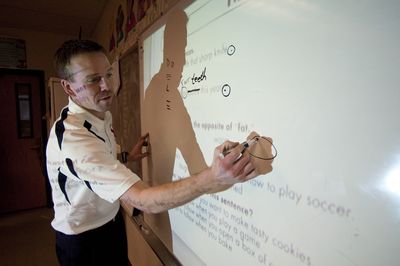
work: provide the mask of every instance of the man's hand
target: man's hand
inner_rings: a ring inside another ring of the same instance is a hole
[[[136,144],[135,145],[132,149],[128,156],[128,160],[131,161],[136,161],[148,156],[149,152],[146,152],[142,153],[142,148],[143,146],[147,146],[147,140],[149,136],[149,132],[145,135],[140,137]]]
[[[208,193],[213,193],[227,189],[233,185],[240,182],[244,182],[253,178],[258,175],[248,153],[241,154],[244,149],[243,145],[233,142],[227,141],[215,148],[213,162],[211,168],[211,175],[212,180],[215,185]],[[229,154],[224,157],[220,156],[225,150],[230,150]]]

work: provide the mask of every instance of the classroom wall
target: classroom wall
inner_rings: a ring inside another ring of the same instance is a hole
[[[177,0],[152,0],[134,1],[118,0],[116,1],[108,1],[108,2],[98,23],[92,35],[92,39],[97,41],[109,51],[110,57],[112,60],[120,57],[136,44],[141,33],[150,26],[163,14],[178,2]],[[129,13],[128,1],[133,3],[132,8],[135,24],[131,30],[127,32],[126,27],[127,20]],[[117,23],[119,22],[118,15],[118,10],[121,5],[123,21],[121,29],[123,38],[119,42],[118,40],[121,33],[117,31]],[[144,17],[140,18],[139,9],[142,9],[142,15],[144,11]],[[110,43],[115,43],[115,49],[110,49]],[[143,5],[139,6],[139,1]],[[114,42],[110,41],[114,38]]]

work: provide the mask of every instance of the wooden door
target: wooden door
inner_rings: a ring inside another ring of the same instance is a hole
[[[43,120],[45,111],[44,102],[44,83],[42,71],[17,70],[0,69],[0,98],[2,102],[0,105],[0,159],[0,213],[45,206],[47,202],[46,183],[44,172],[44,145],[46,138],[46,126]]]
[[[140,106],[139,70],[138,66],[139,64],[138,51],[137,47],[135,47],[122,57],[119,62],[120,88],[115,92],[116,94],[111,111],[113,116],[113,126],[115,133],[117,143],[121,146],[121,151],[130,151],[139,139],[141,135]],[[140,177],[142,177],[141,161],[135,162],[128,162],[127,167],[129,168]]]

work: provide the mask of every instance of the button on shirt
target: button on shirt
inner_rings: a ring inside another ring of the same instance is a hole
[[[49,179],[52,189],[52,195],[54,204],[55,216],[52,225],[54,229],[66,234],[78,234],[101,226],[113,219],[119,210],[119,198],[135,183],[141,179],[116,159],[116,144],[112,128],[112,118],[110,112],[106,112],[104,121],[98,118],[73,102],[70,98],[69,105],[62,110],[60,118],[55,122],[49,136],[46,153],[47,157],[47,168]]]

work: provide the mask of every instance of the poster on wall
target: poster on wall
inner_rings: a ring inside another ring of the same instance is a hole
[[[24,40],[6,37],[0,37],[0,67],[7,68],[27,68],[26,51],[26,46]]]
[[[130,31],[135,28],[135,27],[137,23],[136,16],[134,10],[134,0],[127,0],[127,18],[125,30],[125,36],[127,36]]]
[[[116,18],[116,22],[115,26],[116,28],[117,44],[119,44],[124,38],[123,24],[124,20],[124,14],[121,4],[118,8],[117,16]]]

